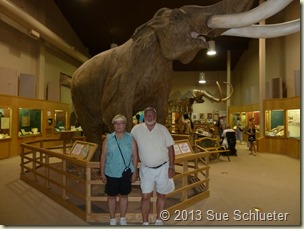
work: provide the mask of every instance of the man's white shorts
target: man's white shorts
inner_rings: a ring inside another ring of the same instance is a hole
[[[153,192],[154,188],[155,185],[156,187],[156,191],[161,194],[167,194],[171,192],[175,189],[175,185],[173,179],[169,179],[168,177],[168,173],[169,163],[167,163],[162,166],[156,169],[147,167],[146,166],[141,164],[139,174],[141,182],[141,187],[142,193],[149,193]]]

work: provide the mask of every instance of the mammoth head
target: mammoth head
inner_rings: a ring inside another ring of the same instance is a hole
[[[223,101],[224,102],[231,98],[231,97],[233,93],[233,88],[231,84],[227,82],[224,82],[224,84],[226,84],[230,86],[230,95],[224,98],[222,98],[222,90],[220,85],[217,80],[216,83],[218,88],[219,94],[219,98],[216,97],[209,93],[205,90],[203,90],[193,89],[192,94],[194,98],[197,103],[203,103],[204,101],[204,97],[208,98],[210,101],[214,102],[218,102],[218,103]]]
[[[254,37],[263,37],[281,36],[294,32],[300,29],[299,21],[293,23],[293,29],[284,32],[281,26],[278,30],[283,35],[273,32],[274,27],[258,28],[252,25],[271,16],[286,7],[292,0],[269,0],[251,11],[250,9],[254,0],[224,0],[216,4],[208,6],[201,6],[189,5],[176,9],[163,8],[157,11],[153,18],[136,30],[132,38],[136,40],[153,42],[158,44],[161,54],[169,60],[178,60],[185,64],[191,62],[199,51],[208,47],[208,41],[212,38],[222,35]],[[291,27],[284,22],[284,26]],[[270,32],[265,33],[266,30]]]
[[[202,49],[208,48],[208,40],[212,37],[217,36],[228,29],[220,29],[220,30],[209,28],[207,24],[212,15],[236,13],[246,11],[251,7],[253,0],[244,0],[240,1],[232,0],[229,1],[225,0],[217,4],[209,6],[200,6],[190,5],[175,9],[163,8],[157,11],[152,19],[137,29],[133,36],[133,40],[147,38],[152,35],[156,36],[154,42],[158,42],[162,55],[169,60],[178,60],[185,64],[191,62],[199,51]],[[228,8],[227,5],[231,4]]]

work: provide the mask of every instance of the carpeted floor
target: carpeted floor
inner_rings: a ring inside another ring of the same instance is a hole
[[[259,153],[256,157],[248,154],[249,152],[244,142],[243,145],[237,145],[238,152],[238,156],[231,156],[231,162],[228,162],[227,157],[220,157],[220,159],[211,161],[210,176],[210,197],[180,212],[177,212],[164,224],[169,225],[204,225],[208,226],[231,225],[257,225],[261,226],[276,225],[289,226],[296,225],[300,225],[302,221],[301,215],[301,161],[287,156],[267,153]],[[20,157],[8,158],[0,161],[0,224],[5,225],[45,225],[56,226],[79,225],[102,226],[106,224],[88,224],[46,196],[25,183],[19,179],[20,167]]]

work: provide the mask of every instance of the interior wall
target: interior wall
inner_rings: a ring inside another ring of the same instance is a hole
[[[0,59],[0,66],[16,70],[18,75],[21,73],[25,73],[29,74],[36,75],[36,66],[37,48],[35,40],[21,33],[9,26],[7,24],[0,20],[0,54],[1,52]]]
[[[74,110],[72,108],[72,103],[70,89],[65,87],[61,87],[60,84],[60,74],[61,72],[67,75],[72,76],[74,72],[79,66],[75,63],[73,64],[72,60],[68,61],[69,60],[65,60],[65,57],[61,56],[53,50],[51,49],[47,49],[45,57],[46,61],[45,68],[45,87],[47,87],[47,85],[52,85],[56,84],[59,88],[56,91],[57,95],[52,98],[59,98],[60,103],[61,102],[70,104],[70,110]],[[45,90],[48,91],[48,89]]]
[[[301,50],[302,48],[300,43],[301,39],[300,32],[288,36],[284,37],[284,43],[285,41],[284,50],[285,57],[283,65],[284,64],[286,66],[284,76],[285,74],[284,82],[286,83],[287,97],[291,97],[296,96],[295,91],[295,87],[296,83],[295,79],[294,74],[295,71],[300,70]],[[293,20],[297,18],[301,18],[301,6],[300,1],[293,1],[293,2],[287,9],[288,13],[284,15],[284,20]],[[303,9],[303,4],[302,7]]]
[[[47,99],[47,86],[50,82],[59,81],[60,73],[61,71],[71,76],[81,63],[55,49],[54,47],[48,44],[42,39],[34,39],[27,34],[27,29],[19,25],[10,19],[0,13],[0,67],[11,69],[17,72],[18,78],[20,74],[27,74],[36,76],[36,98],[41,99]],[[56,31],[59,36],[72,42],[71,44],[79,49],[85,51],[79,39],[63,17],[59,10],[54,5],[53,1],[50,0],[44,1],[35,0],[31,1],[21,1],[15,0],[11,2],[18,6],[23,10],[38,20],[52,30]],[[71,99],[64,98],[65,102],[69,100],[71,104]]]
[[[241,105],[255,104],[251,101],[251,91],[254,91],[255,88],[259,88],[259,84],[258,80],[259,74],[259,68],[258,45],[258,39],[252,39],[249,43],[249,49],[243,53],[243,54],[233,72],[231,77],[231,81],[234,87],[234,93],[230,101],[232,106]],[[258,99],[258,94],[256,96]]]

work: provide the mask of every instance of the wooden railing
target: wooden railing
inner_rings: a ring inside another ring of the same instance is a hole
[[[217,159],[218,158],[222,155],[228,156],[227,157],[229,162],[230,160],[229,154],[230,150],[228,149],[223,149],[220,144],[219,139],[220,138],[202,137],[204,138],[200,138],[194,141],[195,142],[194,149],[196,153],[203,152],[207,152],[211,154],[209,155],[217,155]],[[208,160],[207,164],[209,164],[209,157]]]
[[[69,152],[70,146],[64,145],[68,148],[63,149],[64,144],[61,140],[55,139],[45,139],[21,144],[21,171],[20,178],[30,185],[43,193],[82,219],[87,222],[109,222],[109,215],[107,207],[107,197],[104,191],[104,185],[99,177],[99,170],[100,166],[99,162],[88,162],[80,160],[62,152]],[[167,195],[167,210],[171,212],[177,209],[183,209],[208,197],[209,197],[209,166],[203,163],[198,162],[200,158],[209,157],[209,153],[196,153],[192,152],[176,156],[176,174],[174,178],[176,189]],[[133,224],[142,223],[140,205],[141,199],[140,182],[139,180],[133,184],[133,188],[129,198],[129,208],[126,216],[128,223]],[[156,196],[154,192],[152,199],[152,213],[150,217],[151,223],[155,219],[156,209]]]

